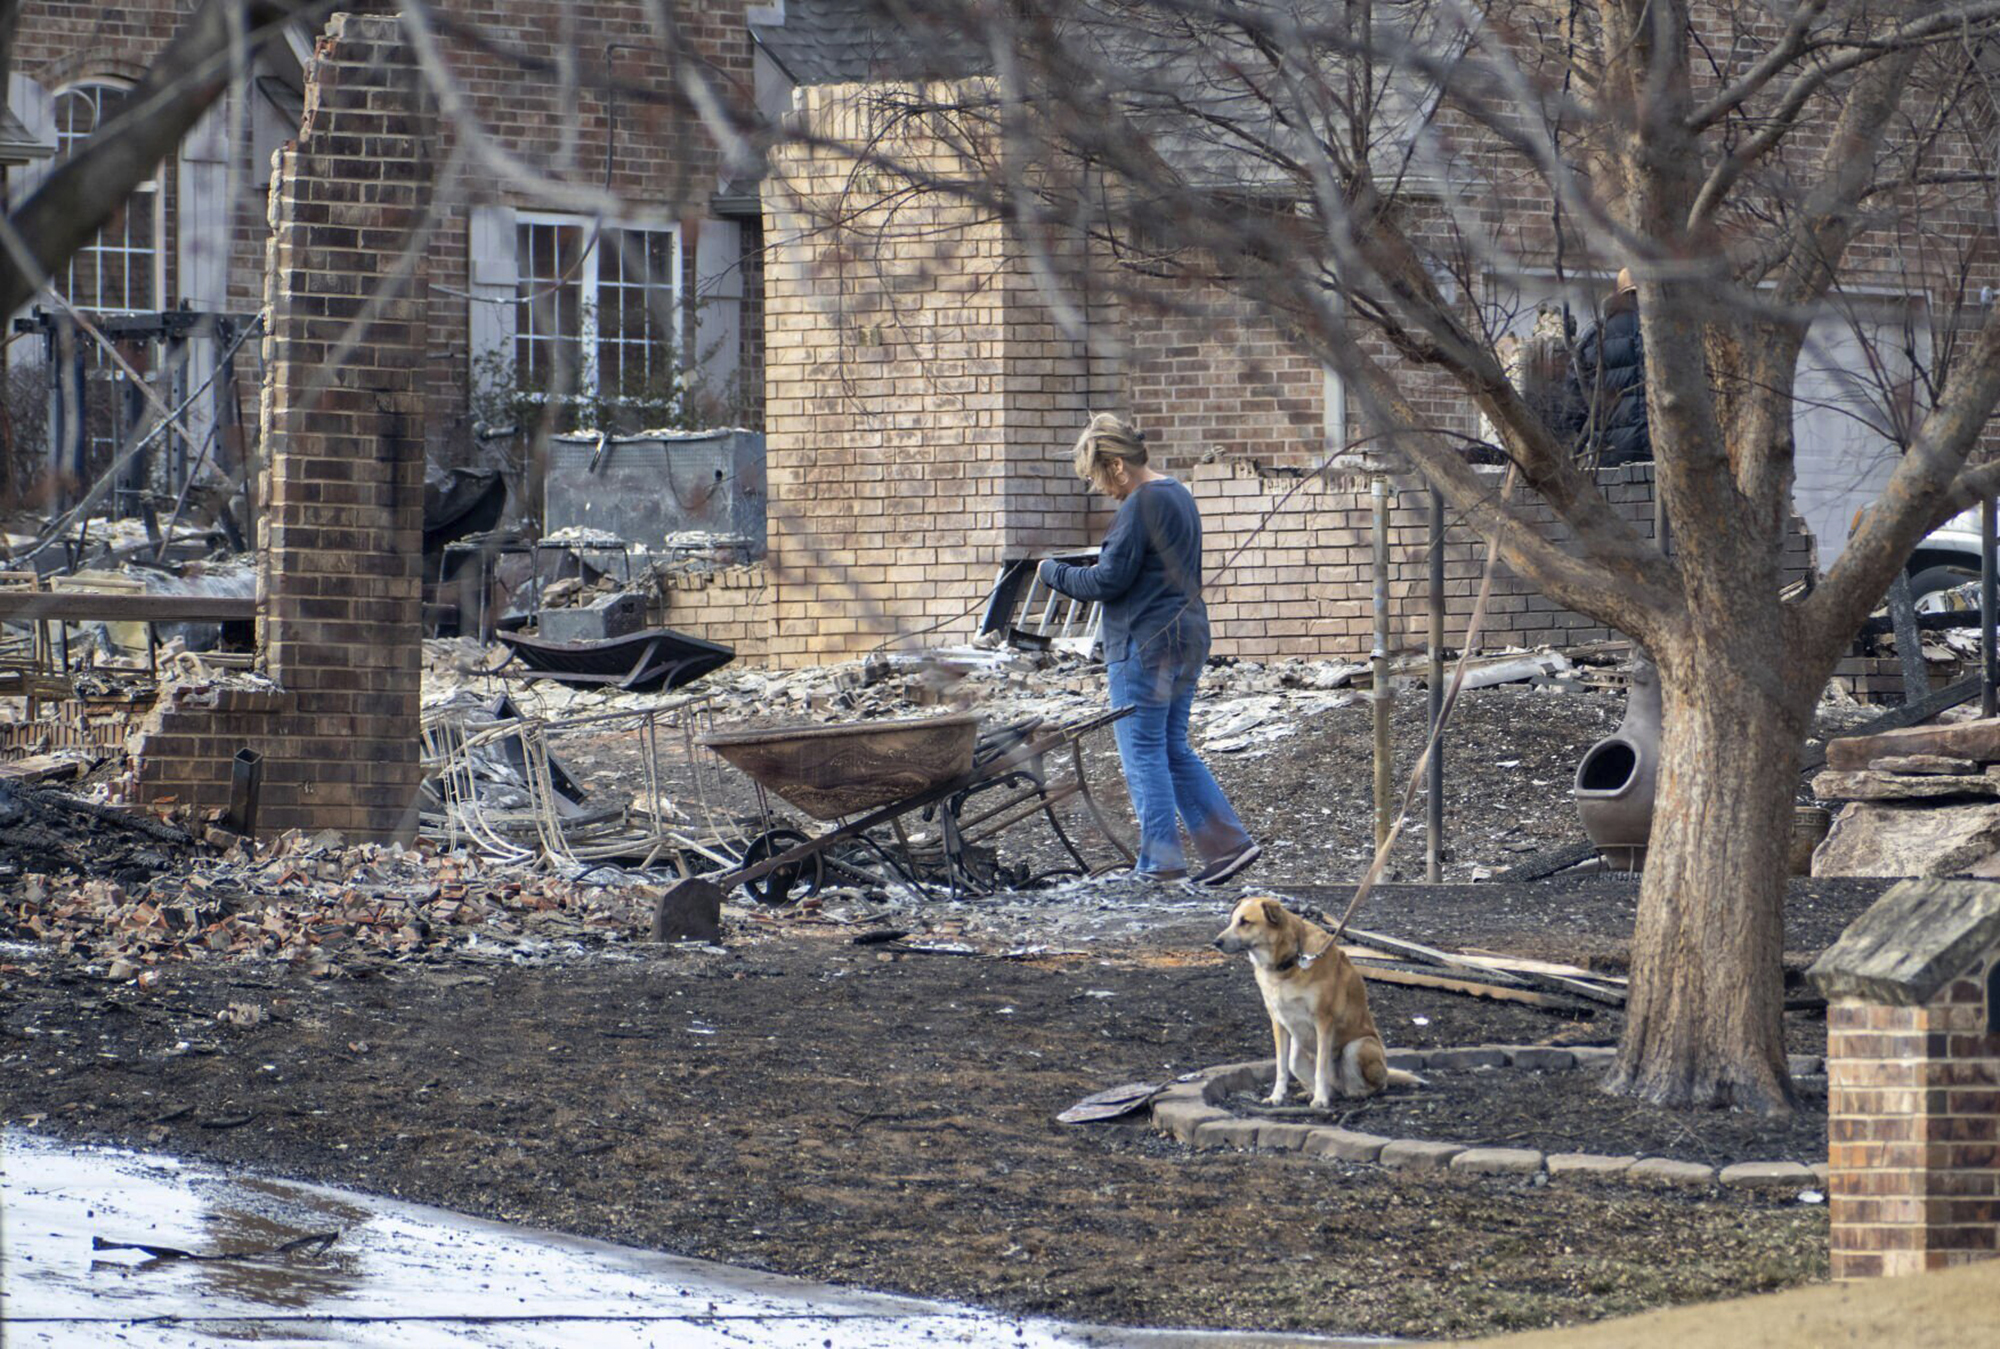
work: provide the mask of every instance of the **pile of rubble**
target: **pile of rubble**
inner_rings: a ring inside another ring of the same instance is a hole
[[[166,961],[249,957],[286,961],[317,976],[365,974],[385,961],[453,953],[462,958],[512,960],[582,943],[624,939],[646,929],[659,891],[606,873],[595,884],[493,864],[475,857],[442,854],[430,846],[349,845],[331,830],[311,837],[295,831],[252,847],[241,840],[224,853],[190,858],[170,872],[131,882],[73,871],[26,874],[0,900],[0,937],[43,942],[60,954],[101,963],[108,978],[142,978]]]
[[[1813,859],[1814,876],[1972,875],[2000,879],[2000,718],[1966,720],[1831,740],[1827,746],[1827,769],[1812,780],[1813,795],[1823,802],[1844,803]]]

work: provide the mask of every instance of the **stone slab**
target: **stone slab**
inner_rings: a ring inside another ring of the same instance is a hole
[[[1741,1188],[1808,1188],[1814,1181],[1813,1172],[1808,1165],[1796,1162],[1745,1162],[1723,1167],[1716,1178],[1724,1187]]]
[[[1392,1049],[1385,1052],[1385,1059],[1387,1067],[1418,1072],[1427,1067],[1428,1057],[1427,1052],[1408,1049]]]
[[[1876,735],[1835,738],[1827,743],[1827,762],[1830,768],[1849,771],[1865,769],[1877,759],[1913,755],[1937,755],[1986,763],[2000,761],[2000,718],[1988,718],[1941,725],[1927,725],[1888,731]]]
[[[1982,960],[2000,939],[2000,884],[1988,881],[1951,881],[1927,879],[1906,881],[1889,889],[1821,955],[1808,972],[1826,998],[1852,997],[1896,1005],[1918,1005],[1928,1000],[1946,983]]]
[[[1946,776],[1979,774],[1982,766],[1974,760],[1931,754],[1911,754],[1878,758],[1869,767],[1874,771],[1910,775],[1937,775]]]
[[[1537,1150],[1499,1147],[1476,1147],[1466,1149],[1450,1159],[1449,1168],[1454,1171],[1491,1175],[1514,1174],[1533,1174],[1543,1170],[1544,1154]]]
[[[1971,867],[2000,849],[2000,802],[1934,803],[1856,802],[1845,805],[1836,817],[1827,836],[1814,852],[1812,870],[1815,877],[1856,876],[1903,877],[1947,876]]]
[[[1378,1155],[1379,1164],[1388,1168],[1418,1170],[1443,1169],[1454,1157],[1465,1150],[1462,1145],[1421,1140],[1400,1139],[1387,1142]]]
[[[2000,797],[2000,778],[1985,774],[1965,775],[1901,775],[1872,769],[1860,771],[1827,771],[1814,776],[1811,785],[1813,796],[1822,801],[1889,801],[1954,797]]]
[[[1427,1067],[1432,1070],[1467,1070],[1483,1068],[1506,1067],[1507,1057],[1504,1051],[1498,1048],[1473,1047],[1430,1051],[1427,1055]]]
[[[1312,1130],[1302,1150],[1309,1155],[1330,1156],[1342,1160],[1357,1162],[1375,1162],[1384,1147],[1393,1140],[1383,1136],[1333,1127],[1320,1127]]]
[[[1256,1147],[1258,1129],[1263,1126],[1257,1120],[1227,1117],[1200,1123],[1195,1132],[1194,1145],[1198,1147],[1227,1147],[1247,1149]]]
[[[1618,1156],[1583,1153],[1555,1153],[1545,1155],[1544,1164],[1551,1177],[1577,1175],[1597,1177],[1617,1175],[1629,1170],[1639,1159],[1630,1155]]]
[[[1657,1157],[1647,1157],[1636,1162],[1622,1173],[1626,1179],[1651,1184],[1681,1187],[1706,1187],[1715,1184],[1716,1172],[1714,1167],[1702,1164]]]
[[[1580,1046],[1570,1050],[1577,1067],[1599,1070],[1607,1068],[1617,1059],[1617,1048],[1610,1046]]]
[[[1577,1065],[1576,1055],[1571,1050],[1549,1047],[1534,1046],[1515,1049],[1511,1054],[1511,1061],[1514,1067],[1526,1070],[1553,1071],[1569,1070]]]
[[[1195,1143],[1198,1128],[1209,1122],[1231,1118],[1227,1112],[1197,1101],[1168,1101],[1153,1103],[1152,1118],[1155,1127],[1185,1143]]]

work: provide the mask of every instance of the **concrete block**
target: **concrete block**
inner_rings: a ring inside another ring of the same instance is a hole
[[[1814,1178],[1811,1167],[1802,1163],[1783,1161],[1779,1162],[1745,1162],[1723,1167],[1716,1178],[1725,1187],[1742,1188],[1776,1188],[1795,1189],[1811,1187]]]
[[[1530,1070],[1551,1071],[1567,1070],[1576,1066],[1576,1057],[1571,1050],[1542,1046],[1530,1046],[1514,1049],[1509,1053],[1513,1067]]]
[[[1820,1057],[1808,1055],[1788,1055],[1788,1070],[1792,1077],[1801,1077],[1818,1075],[1824,1071],[1824,1062]]]
[[[1268,1091],[1275,1072],[1275,1060],[1263,1060],[1221,1065],[1209,1070],[1206,1075],[1209,1091],[1209,1099],[1215,1100],[1236,1092]]]
[[[1570,1049],[1576,1067],[1601,1071],[1608,1068],[1616,1059],[1617,1051],[1614,1046],[1581,1046]]]
[[[1319,1127],[1311,1130],[1302,1150],[1309,1155],[1331,1156],[1342,1160],[1358,1162],[1375,1162],[1384,1147],[1393,1140],[1383,1136],[1331,1127]]]
[[[1568,1176],[1605,1177],[1618,1175],[1630,1169],[1638,1159],[1633,1155],[1618,1156],[1583,1153],[1556,1153],[1545,1156],[1544,1165],[1551,1177]]]
[[[1715,1184],[1716,1170],[1713,1166],[1658,1157],[1648,1157],[1635,1162],[1624,1174],[1626,1179],[1649,1184],[1678,1187],[1705,1187]]]
[[[1507,1053],[1500,1048],[1484,1047],[1473,1047],[1430,1051],[1427,1057],[1427,1067],[1433,1070],[1466,1070],[1504,1067],[1507,1063]]]
[[[1428,1054],[1424,1051],[1409,1049],[1389,1049],[1384,1055],[1388,1067],[1419,1073],[1427,1066]]]
[[[1497,1147],[1476,1147],[1466,1149],[1450,1159],[1449,1169],[1475,1174],[1533,1174],[1543,1170],[1544,1154],[1537,1150]]]
[[[1397,1169],[1426,1170],[1442,1169],[1448,1165],[1454,1157],[1466,1150],[1462,1145],[1421,1140],[1400,1139],[1387,1142],[1379,1153],[1377,1160],[1383,1166]]]
[[[1152,1119],[1155,1127],[1185,1143],[1195,1143],[1199,1127],[1209,1122],[1230,1119],[1228,1112],[1197,1102],[1177,1100],[1154,1103],[1152,1110]]]
[[[1195,1130],[1194,1145],[1198,1147],[1226,1147],[1247,1149],[1256,1147],[1257,1132],[1261,1126],[1258,1120],[1224,1117],[1201,1123]]]
[[[1274,1151],[1300,1151],[1319,1126],[1293,1122],[1266,1121],[1259,1124],[1255,1135],[1256,1145],[1259,1149]]]

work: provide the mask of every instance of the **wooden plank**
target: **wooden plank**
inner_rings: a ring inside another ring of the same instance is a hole
[[[1500,983],[1519,985],[1524,981],[1516,975],[1473,965],[1449,953],[1406,940],[1350,927],[1344,934],[1363,943],[1408,959],[1480,978],[1487,978]]]
[[[1356,962],[1356,968],[1366,980],[1412,987],[1429,988],[1493,1000],[1518,1003],[1551,1010],[1584,1011],[1588,1005],[1570,998],[1527,988],[1511,987],[1396,967]]]
[[[176,622],[247,622],[257,618],[257,602],[254,597],[68,592],[0,592],[0,622],[24,623],[39,620],[171,623]]]
[[[1508,955],[1477,949],[1460,953],[1460,958],[1466,962],[1488,968],[1498,968],[1514,973],[1544,973],[1585,979],[1611,985],[1626,985],[1629,981],[1626,977],[1603,974],[1581,966]]]

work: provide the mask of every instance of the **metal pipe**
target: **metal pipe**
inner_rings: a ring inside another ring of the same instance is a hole
[[[233,759],[229,807],[225,817],[225,826],[233,832],[253,839],[257,831],[257,816],[263,778],[263,754],[255,749],[245,748],[238,751]]]
[[[1915,702],[1930,691],[1929,677],[1922,650],[1908,570],[1898,572],[1888,591],[1888,605],[1902,678],[1905,704]]]
[[[1445,568],[1444,561],[1445,531],[1444,503],[1441,496],[1434,488],[1430,494],[1428,715],[1427,724],[1430,748],[1427,767],[1426,882],[1437,885],[1441,880],[1443,836],[1444,747],[1438,732],[1443,713],[1444,687]]]
[[[1391,717],[1394,699],[1389,670],[1389,617],[1388,482],[1379,474],[1372,479],[1374,592],[1374,642],[1371,655],[1374,756],[1375,839],[1378,850],[1388,841],[1395,813],[1392,767]]]
[[[2000,651],[1996,651],[1996,499],[1988,498],[1981,503],[1980,518],[1981,581],[1980,586],[1981,670],[1981,701],[1982,717],[1994,717],[2000,710],[2000,695],[1996,695],[1996,685],[2000,685]]]

